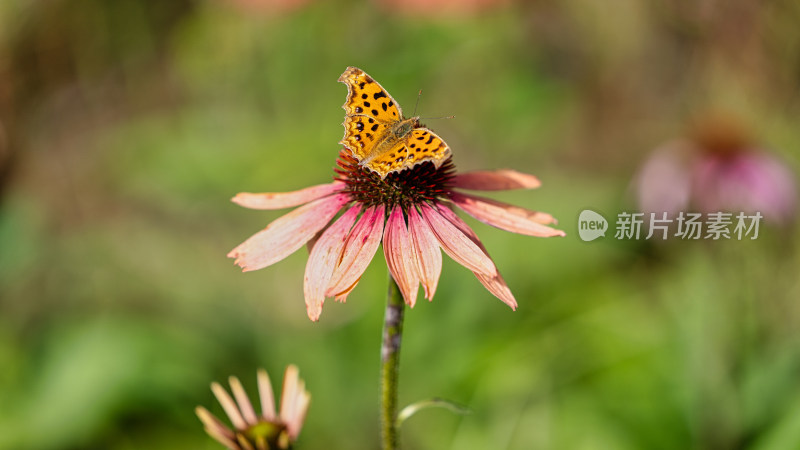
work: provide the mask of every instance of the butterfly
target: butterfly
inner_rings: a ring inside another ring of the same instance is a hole
[[[338,80],[348,86],[348,95],[343,108],[346,112],[344,123],[345,133],[340,143],[349,149],[359,162],[359,165],[376,173],[383,179],[390,173],[404,170],[430,160],[437,168],[451,156],[451,149],[443,140],[432,131],[420,125],[417,117],[405,118],[399,105],[380,84],[362,70],[355,67],[348,67]]]

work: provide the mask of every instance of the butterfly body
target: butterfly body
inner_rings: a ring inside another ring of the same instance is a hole
[[[343,107],[346,112],[344,124],[345,134],[340,143],[349,149],[362,166],[385,178],[389,173],[398,172],[428,161],[438,167],[452,155],[449,146],[432,131],[419,125],[418,117],[404,118],[400,107],[388,93],[373,79],[359,68],[349,67],[338,80],[348,86],[348,97]]]

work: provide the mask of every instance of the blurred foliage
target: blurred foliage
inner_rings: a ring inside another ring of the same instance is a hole
[[[278,375],[288,363],[297,363],[313,398],[298,448],[371,449],[377,446],[378,353],[386,279],[385,265],[378,256],[345,306],[329,302],[318,324],[307,321],[302,296],[303,251],[268,269],[243,275],[223,256],[231,248],[282,213],[245,211],[227,201],[237,191],[288,191],[330,179],[340,135],[345,88],[334,80],[350,64],[371,73],[409,110],[421,88],[420,112],[424,118],[455,114],[456,120],[427,120],[452,146],[461,169],[513,167],[539,175],[545,184],[538,191],[503,193],[496,198],[553,213],[570,236],[563,239],[530,239],[473,223],[521,304],[514,313],[482,289],[467,271],[448,260],[434,303],[421,303],[408,313],[402,359],[401,404],[437,396],[470,406],[473,414],[461,417],[439,409],[425,410],[405,423],[401,436],[408,449],[783,449],[800,447],[800,293],[797,230],[765,229],[757,241],[648,243],[607,239],[583,244],[575,233],[578,211],[587,207],[610,213],[631,207],[627,184],[649,150],[684,132],[687,122],[704,111],[725,109],[741,117],[796,171],[800,129],[800,3],[791,0],[678,2],[623,0],[612,5],[584,0],[487,3],[480,11],[437,13],[435,1],[424,14],[392,9],[391,2],[326,2],[187,0],[3,0],[0,13],[0,449],[129,449],[220,448],[204,435],[192,409],[199,403],[222,415],[207,385],[235,373],[253,393],[257,366]]]

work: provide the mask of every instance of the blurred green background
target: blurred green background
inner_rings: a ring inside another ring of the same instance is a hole
[[[444,410],[425,410],[408,420],[401,433],[407,449],[800,449],[800,292],[797,229],[764,228],[756,241],[634,242],[609,238],[584,244],[575,233],[578,213],[586,207],[610,214],[634,208],[629,186],[637,168],[655,146],[683,134],[696,115],[721,110],[739,116],[759,139],[797,173],[800,138],[800,4],[796,1],[551,1],[509,2],[441,0],[428,3],[264,0],[3,0],[0,4],[0,449],[221,449],[204,432],[192,409],[200,404],[223,416],[207,385],[236,374],[254,395],[256,368],[265,367],[278,385],[285,365],[296,363],[313,397],[298,449],[377,449],[379,348],[387,270],[379,253],[346,304],[327,302],[319,324],[307,320],[302,294],[305,249],[267,269],[242,275],[225,253],[284,212],[249,211],[228,202],[236,192],[288,191],[330,180],[338,149],[346,88],[335,80],[349,64],[360,67],[379,80],[410,113],[421,88],[420,114],[425,117],[456,115],[456,119],[425,121],[450,143],[459,170],[511,167],[540,176],[544,185],[536,191],[500,193],[493,198],[554,214],[567,238],[537,239],[502,232],[471,220],[521,305],[515,313],[485,291],[468,271],[446,258],[436,298],[407,312],[400,390],[401,405],[437,395],[469,406],[474,413],[461,417]]]

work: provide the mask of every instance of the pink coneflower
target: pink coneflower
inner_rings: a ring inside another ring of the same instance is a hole
[[[511,170],[483,171],[456,174],[450,158],[437,169],[430,161],[390,175],[382,180],[379,175],[360,166],[347,149],[340,151],[334,182],[287,193],[239,193],[232,201],[251,209],[275,209],[304,205],[278,219],[227,254],[245,271],[259,270],[283,259],[316,237],[306,266],[304,288],[308,317],[316,322],[319,318],[324,300],[331,297],[343,302],[356,285],[382,242],[386,263],[408,306],[414,307],[420,283],[426,299],[433,300],[442,266],[441,249],[453,259],[473,272],[481,283],[493,294],[515,310],[517,303],[477,236],[451,209],[453,204],[480,221],[511,232],[540,237],[563,236],[565,232],[545,226],[556,222],[550,214],[532,211],[461,192],[454,189],[494,191],[499,190],[536,188],[541,184],[536,177]],[[335,220],[337,213],[343,210],[343,214]]]
[[[211,386],[212,390],[234,426],[234,430],[230,429],[203,407],[197,407],[195,412],[203,423],[208,434],[229,449],[236,450],[248,450],[289,449],[300,433],[310,401],[310,394],[306,391],[304,382],[300,379],[297,366],[291,365],[286,368],[281,398],[280,412],[276,413],[272,387],[267,373],[262,369],[257,372],[257,377],[262,413],[258,416],[240,382],[236,377],[229,378],[233,399],[221,385],[215,382]]]
[[[767,222],[775,224],[786,224],[792,220],[796,212],[796,188],[793,175],[786,165],[755,144],[743,126],[733,119],[722,116],[711,116],[698,123],[689,138],[668,143],[657,149],[645,163],[637,175],[636,186],[639,205],[643,212],[666,212],[672,215],[680,211],[692,210],[705,213],[718,212],[728,212],[761,213]]]

